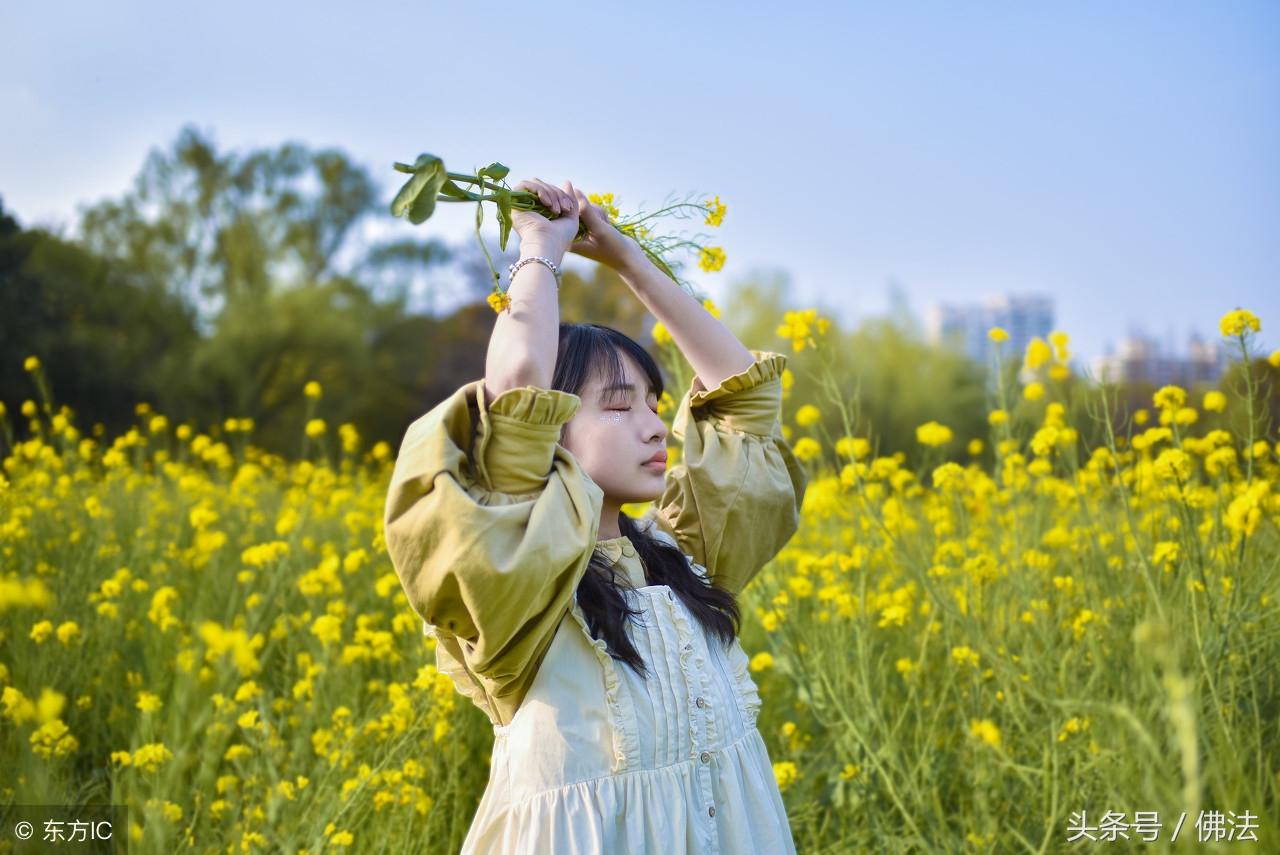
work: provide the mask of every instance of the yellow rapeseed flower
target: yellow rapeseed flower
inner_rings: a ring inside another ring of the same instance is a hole
[[[998,748],[1001,743],[1001,734],[997,725],[989,719],[971,719],[969,734],[973,737],[992,747]]]
[[[721,202],[720,198],[717,194],[713,199],[704,203],[709,213],[705,221],[706,225],[718,227],[722,223],[727,207]]]
[[[307,422],[306,429],[306,435],[311,438],[317,438],[323,435],[326,429],[325,421],[322,419],[312,419]]]
[[[821,446],[817,441],[810,437],[802,437],[796,441],[793,448],[793,452],[799,460],[807,462],[815,459],[821,456],[822,451]]]
[[[840,456],[856,460],[860,460],[866,457],[870,452],[870,443],[867,439],[860,437],[846,437],[838,439],[835,446],[836,453]]]
[[[1202,401],[1202,406],[1204,410],[1212,412],[1223,412],[1227,405],[1227,398],[1225,394],[1217,390],[1212,390],[1205,394]]]
[[[726,258],[725,252],[719,247],[706,247],[702,249],[699,261],[699,265],[702,270],[708,272],[712,272],[719,271],[724,265]]]
[[[37,356],[32,355],[27,357],[24,361],[23,367],[25,372],[34,372],[40,368],[41,362]]]
[[[79,746],[79,742],[69,731],[65,723],[58,719],[54,719],[43,724],[31,734],[29,740],[34,753],[47,759],[67,756],[75,752]]]
[[[795,763],[790,761],[784,761],[773,764],[773,769],[778,786],[780,791],[784,791],[796,781],[799,777],[799,772]]]
[[[80,635],[80,629],[78,625],[75,621],[65,621],[58,626],[56,630],[56,635],[59,641],[65,645],[70,645],[74,639]]]
[[[1166,385],[1157,391],[1153,397],[1153,402],[1156,407],[1162,410],[1176,410],[1184,405],[1186,401],[1186,391],[1177,385]]]
[[[1034,401],[1043,398],[1045,391],[1044,385],[1037,381],[1033,381],[1024,387],[1023,394],[1026,399]]]
[[[145,713],[149,713],[157,711],[164,705],[160,697],[154,693],[143,690],[139,692],[136,704],[137,708]]]
[[[673,340],[669,332],[661,322],[655,322],[651,331],[651,335],[656,345],[663,346],[670,344]]]
[[[937,447],[944,445],[952,440],[953,436],[952,431],[947,427],[935,421],[930,421],[916,428],[916,437],[918,442],[926,446]]]
[[[799,311],[785,311],[783,323],[776,328],[776,333],[780,336],[791,340],[793,348],[797,353],[801,351],[807,346],[817,346],[813,334],[824,335],[830,325],[830,321],[817,315],[816,309],[808,309]],[[784,393],[787,387],[784,378]]]
[[[312,380],[307,382],[304,387],[304,394],[307,398],[318,399],[322,397],[322,386],[316,381]]]
[[[486,297],[486,301],[495,313],[500,313],[509,307],[511,302],[510,298],[506,292],[502,292],[494,290]]]
[[[1001,343],[1007,341],[1009,336],[1006,330],[998,326],[990,328],[987,335],[990,340],[997,343]]]
[[[145,772],[155,772],[161,764],[173,758],[172,752],[162,743],[150,743],[142,746],[133,752],[131,765]]]
[[[811,404],[805,404],[797,410],[795,417],[796,424],[802,427],[808,427],[818,423],[821,419],[821,411],[815,406]]]
[[[1247,334],[1248,329],[1254,332],[1260,332],[1260,323],[1255,314],[1243,309],[1236,309],[1224,315],[1220,320],[1220,332],[1225,337],[1234,337]]]
[[[602,207],[610,220],[616,220],[620,215],[620,211],[614,204],[614,195],[611,193],[603,194],[589,194],[588,198],[588,202],[593,205],[598,205]]]
[[[1052,352],[1049,346],[1044,340],[1039,337],[1034,337],[1028,344],[1024,360],[1026,367],[1032,370],[1036,370],[1051,359]]]
[[[1163,450],[1156,459],[1153,467],[1158,477],[1170,480],[1186,481],[1192,470],[1192,462],[1188,455],[1180,449],[1173,448]]]

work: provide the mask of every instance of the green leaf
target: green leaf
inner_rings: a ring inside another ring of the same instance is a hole
[[[486,176],[492,178],[496,181],[502,181],[509,173],[509,168],[501,163],[495,162],[479,171],[478,175],[482,178]]]
[[[504,188],[496,191],[497,214],[500,226],[500,248],[505,251],[512,226],[512,206],[511,191]]]
[[[435,207],[436,197],[448,177],[442,159],[429,154],[421,154],[415,163],[413,174],[397,194],[391,205],[391,214],[398,217],[407,214],[410,221],[416,225],[426,221],[431,215]]]

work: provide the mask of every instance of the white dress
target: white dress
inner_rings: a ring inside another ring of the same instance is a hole
[[[506,390],[487,403],[482,380],[468,383],[409,427],[397,458],[384,511],[386,545],[410,604],[435,640],[436,665],[495,727],[489,781],[462,848],[463,854],[766,853],[795,852],[784,806],[764,742],[755,726],[761,700],[738,641],[726,647],[706,632],[669,587],[648,584],[641,561],[627,537],[597,540],[604,493],[558,439],[582,401],[568,392],[530,387]],[[665,473],[663,494],[638,526],[681,551],[695,573],[736,597],[796,530],[807,477],[781,434],[783,355],[753,350],[756,362],[710,389],[691,387],[673,417],[672,436],[683,443],[680,460]],[[591,639],[576,591],[596,550],[602,550],[636,590],[625,593],[642,615],[627,622],[627,631],[650,671],[647,680],[608,654],[605,641]]]
[[[621,537],[597,543],[625,571],[636,589],[630,607],[643,610],[644,627],[628,625],[629,635],[651,671],[648,681],[608,655],[604,640],[592,640],[576,599],[562,623],[519,711],[507,726],[496,725],[489,782],[461,851],[465,855],[489,853],[706,853],[780,855],[796,851],[766,746],[754,723],[762,701],[749,672],[747,656],[736,638],[726,651],[716,636],[705,633],[669,586],[647,584],[631,541]],[[657,526],[648,533],[674,544]]]

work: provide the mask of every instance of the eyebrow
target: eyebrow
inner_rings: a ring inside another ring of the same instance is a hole
[[[613,383],[601,389],[599,397],[600,400],[609,400],[613,398],[613,393],[620,392],[630,395],[636,391],[636,386],[631,383]],[[648,394],[657,396],[651,389]]]

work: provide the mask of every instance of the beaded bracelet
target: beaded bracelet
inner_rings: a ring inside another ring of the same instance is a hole
[[[549,268],[554,275],[557,289],[559,290],[561,274],[557,267],[550,259],[540,256],[531,256],[522,259],[508,266],[509,274],[509,283],[513,280],[515,273],[524,265],[531,262],[538,262],[543,264]]]

